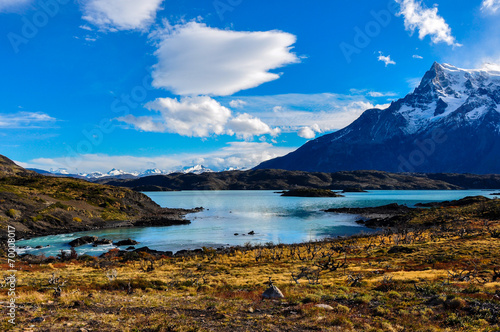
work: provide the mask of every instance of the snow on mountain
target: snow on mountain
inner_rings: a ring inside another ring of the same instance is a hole
[[[371,109],[366,111],[355,121],[347,127],[334,133],[325,135],[307,143],[294,152],[282,157],[262,163],[256,169],[270,168],[290,170],[316,171],[327,172],[369,169],[395,172],[402,171],[417,172],[500,173],[500,71],[494,67],[475,70],[462,69],[448,64],[434,63],[431,68],[423,77],[420,84],[412,93],[394,102],[386,109]]]
[[[125,175],[137,176],[140,174],[137,172],[131,172],[133,173],[125,172],[125,171],[113,168],[112,170],[111,170],[107,173],[104,175],[107,176],[113,177]]]
[[[222,168],[221,172],[232,171],[240,170],[239,171],[247,170],[247,168],[241,167],[227,167],[223,169]]]
[[[49,173],[56,175],[67,175],[71,174],[66,170],[68,169],[63,168],[53,169],[51,168],[49,171]]]
[[[197,165],[193,166],[187,166],[181,169],[180,172],[187,174],[189,173],[196,174],[201,174],[207,172],[214,172],[214,171],[202,165]]]
[[[140,172],[138,176],[141,177],[149,176],[154,175],[163,175],[172,173],[164,170],[161,170],[157,168],[153,168],[155,169],[149,169],[145,171],[141,172]]]

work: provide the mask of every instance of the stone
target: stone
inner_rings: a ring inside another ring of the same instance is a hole
[[[262,294],[262,297],[265,299],[280,299],[284,298],[284,296],[283,294],[276,286],[272,285]]]
[[[106,239],[99,239],[95,241],[94,240],[94,245],[108,245],[113,244],[112,240]]]
[[[313,307],[321,308],[320,309],[328,310],[330,311],[334,309],[332,306],[324,304],[317,304]]]
[[[136,241],[129,238],[129,239],[124,240],[112,243],[116,246],[131,246],[139,244],[140,243]]]
[[[96,236],[86,236],[75,239],[68,244],[72,247],[78,247],[86,244],[93,243],[98,240],[98,237]]]

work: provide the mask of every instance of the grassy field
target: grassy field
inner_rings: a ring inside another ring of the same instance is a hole
[[[493,201],[462,207],[438,208],[413,213],[411,221],[406,225],[377,234],[293,245],[268,244],[257,247],[230,248],[223,252],[204,247],[204,253],[194,256],[172,258],[133,253],[121,257],[114,251],[99,259],[87,256],[78,257],[48,258],[16,263],[18,268],[16,327],[11,325],[3,314],[0,330],[31,329],[38,331],[332,331],[500,331],[500,224],[499,220],[500,200]],[[269,277],[286,297],[280,300],[263,300],[261,296],[269,284]],[[5,288],[1,291],[0,299],[5,305],[9,299]],[[9,269],[4,259],[3,272]]]

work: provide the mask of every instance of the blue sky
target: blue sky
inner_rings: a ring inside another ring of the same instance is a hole
[[[346,127],[368,108],[381,107],[409,93],[435,60],[466,68],[481,68],[486,62],[500,64],[500,0],[456,1],[399,0],[317,1],[207,0],[78,0],[0,0],[0,92],[0,152],[24,166],[43,168],[65,168],[72,172],[107,171],[113,167],[130,171],[158,168],[167,170],[200,163],[217,170],[227,167],[251,167],[264,160],[290,152],[314,137]]]

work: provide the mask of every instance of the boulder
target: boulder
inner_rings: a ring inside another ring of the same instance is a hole
[[[314,307],[330,311],[334,309],[332,306],[324,304],[316,304]]]
[[[86,244],[93,243],[98,240],[98,237],[96,236],[86,236],[75,239],[68,244],[72,247],[78,247]]]
[[[283,299],[284,297],[283,293],[276,287],[276,286],[272,285],[262,294],[262,298],[267,299]]]
[[[139,244],[140,243],[136,241],[129,238],[129,239],[124,240],[112,243],[116,246],[131,246]]]
[[[95,241],[94,240],[94,245],[108,245],[113,244],[112,240],[106,239],[99,239]]]

